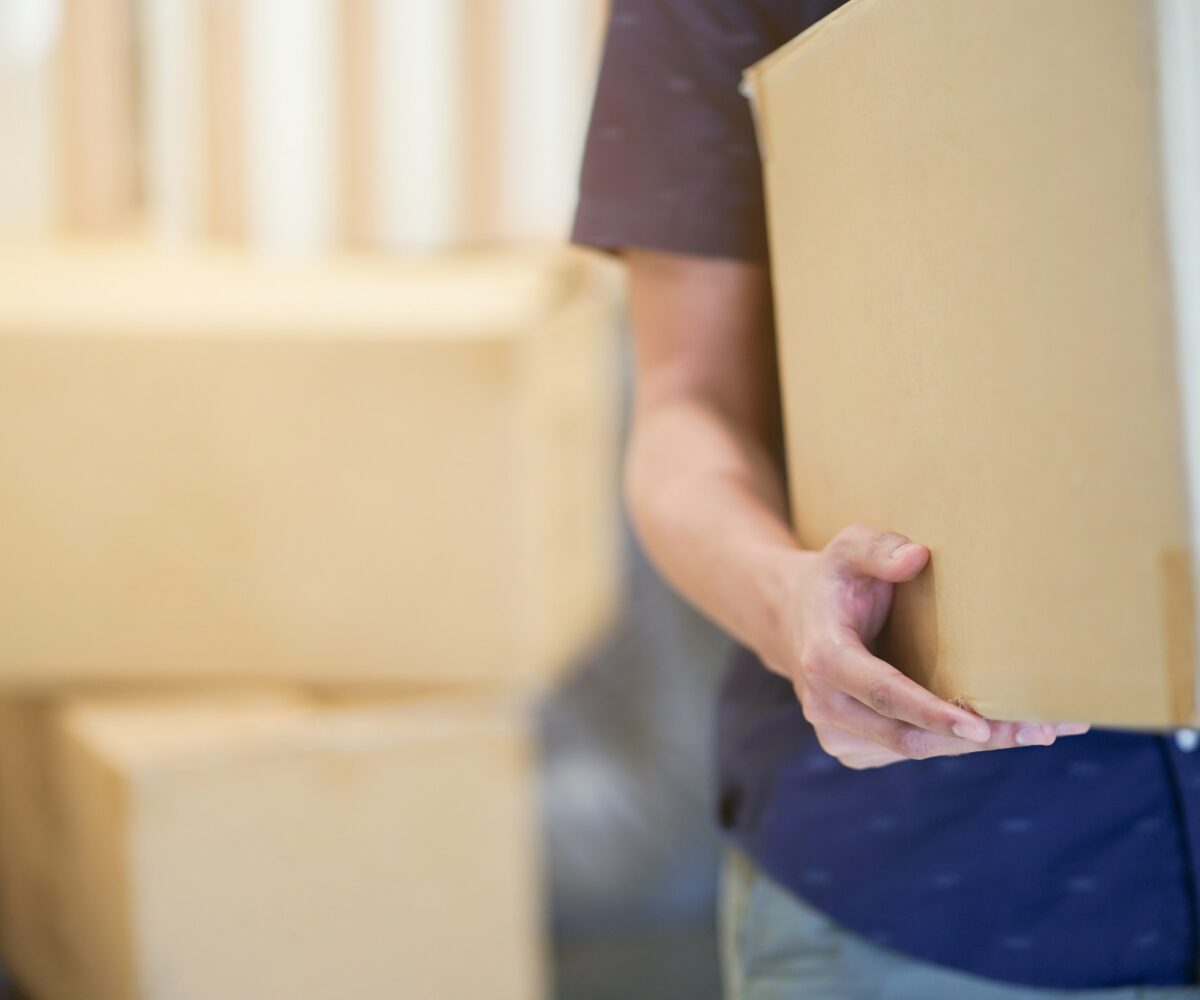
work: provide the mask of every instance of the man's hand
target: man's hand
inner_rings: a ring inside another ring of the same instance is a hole
[[[986,721],[977,715],[938,698],[868,651],[888,615],[894,585],[914,578],[929,563],[929,550],[898,534],[880,533],[859,525],[845,529],[821,552],[797,552],[788,558],[795,563],[786,575],[795,588],[784,604],[795,610],[784,628],[785,637],[773,668],[791,678],[804,710],[825,750],[849,768],[877,767],[902,760],[1053,743],[1056,737],[1086,733],[1088,726],[1073,723],[1049,724]]]

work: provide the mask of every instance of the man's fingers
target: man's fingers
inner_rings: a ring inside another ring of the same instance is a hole
[[[854,769],[865,769],[876,768],[900,762],[907,758],[861,735],[842,728],[828,726],[823,728],[819,735],[820,742],[824,750],[845,766]]]
[[[992,738],[982,749],[1001,749],[1028,746],[1047,746],[1051,745],[1060,734],[1054,724],[1005,721],[993,721],[991,725],[993,733]]]
[[[986,742],[992,734],[988,723],[978,716],[937,697],[887,663],[875,657],[860,643],[851,641],[829,648],[826,657],[816,665],[819,679],[835,689],[846,693],[879,715],[915,726],[936,734],[970,740],[980,743]]]
[[[855,572],[876,579],[896,583],[909,581],[921,572],[929,562],[930,554],[927,548],[900,534],[876,531],[864,526],[856,525],[842,531],[830,544],[827,551],[838,562]]]
[[[1090,731],[1090,724],[1082,723],[1056,723],[1055,728],[1057,735],[1064,736],[1083,735]]]
[[[865,739],[901,759],[919,760],[939,756],[953,756],[989,749],[1001,749],[1016,745],[1012,741],[1012,733],[995,733],[985,744],[934,733],[914,725],[883,716],[847,695],[835,694],[828,701],[828,725]]]
[[[822,698],[817,712],[822,743],[826,750],[853,767],[875,767],[905,759],[923,759],[940,756],[955,756],[988,751],[1052,745],[1058,736],[1068,735],[1059,730],[1069,728],[1073,733],[1081,727],[1077,724],[1046,724],[1015,722],[991,722],[992,734],[985,744],[935,734],[903,722],[881,716],[847,695],[832,692]]]
[[[872,743],[905,759],[924,759],[946,749],[938,743],[945,738],[921,728],[879,714],[848,695],[836,693],[829,698],[828,722],[831,726],[867,740]]]

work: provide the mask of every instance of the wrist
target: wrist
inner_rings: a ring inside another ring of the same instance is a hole
[[[802,592],[815,571],[818,553],[793,546],[769,548],[758,553],[759,564],[752,576],[756,587],[755,600],[762,613],[750,639],[751,647],[767,667],[774,672],[788,677],[796,643],[797,613]]]

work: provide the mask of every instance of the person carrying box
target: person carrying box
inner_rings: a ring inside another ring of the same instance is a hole
[[[646,549],[671,584],[739,641],[718,706],[718,813],[733,845],[724,877],[721,922],[727,991],[734,1000],[784,1000],[791,997],[1048,998],[1069,990],[1107,997],[1199,998],[1200,757],[1192,732],[1166,736],[986,719],[934,696],[870,652],[897,585],[916,578],[931,558],[923,544],[878,526],[849,525],[822,551],[800,550],[790,530],[783,467],[762,181],[751,110],[737,88],[743,70],[841,5],[829,0],[615,0],[585,156],[574,241],[622,254],[629,268],[636,385],[626,476],[628,506]]]

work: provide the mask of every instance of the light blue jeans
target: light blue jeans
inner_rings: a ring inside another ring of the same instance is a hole
[[[1094,1000],[1200,1000],[1200,987],[1172,988],[1132,988],[1086,991],[1064,991],[1027,988],[995,982],[913,959],[874,944],[847,931],[767,878],[742,854],[732,851],[726,858],[721,890],[721,944],[726,1000],[1061,1000],[1067,996]]]

